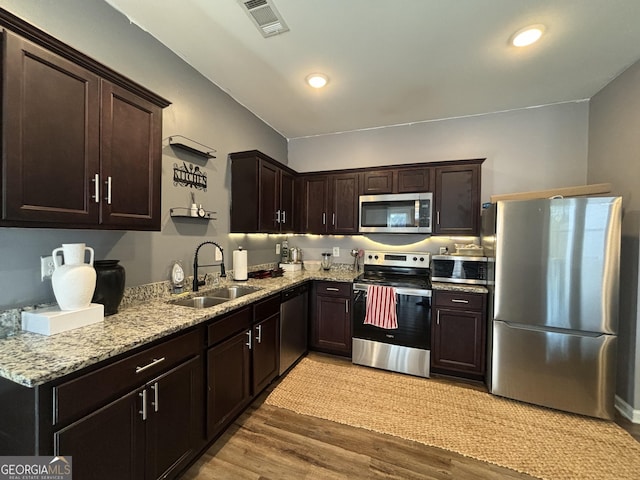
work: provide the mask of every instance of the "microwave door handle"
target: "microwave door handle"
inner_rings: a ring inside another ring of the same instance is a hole
[[[420,224],[420,200],[415,200],[414,209],[414,226],[419,228]]]

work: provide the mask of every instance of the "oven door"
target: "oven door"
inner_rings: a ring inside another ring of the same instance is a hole
[[[411,347],[430,351],[431,337],[431,290],[406,289],[396,288],[396,306],[398,329],[386,329],[364,323],[366,311],[366,301],[367,293],[365,284],[354,284],[353,337],[368,340],[396,345]]]

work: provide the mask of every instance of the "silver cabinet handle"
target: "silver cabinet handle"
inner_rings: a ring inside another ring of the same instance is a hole
[[[280,214],[281,216],[280,210],[277,210],[276,213],[276,223],[281,223],[281,219]]]
[[[349,312],[349,300],[345,300],[345,308],[347,315]]]
[[[438,310],[437,313],[437,325],[441,324],[440,323],[440,310]]]
[[[257,343],[261,343],[261,335],[262,325],[259,325],[255,328],[257,328],[257,335],[255,339]]]
[[[451,299],[451,302],[454,303],[459,303],[468,304],[469,302],[468,300],[460,299]]]
[[[143,409],[138,412],[142,415],[142,419],[144,422],[147,418],[147,392],[145,388],[143,391],[139,393],[139,395],[142,399],[142,408]]]
[[[440,225],[440,211],[437,211],[436,215],[437,219],[436,221],[437,225]]]
[[[136,367],[135,372],[135,373],[139,373],[152,367],[164,361],[166,357],[163,357],[158,359],[154,358],[152,362],[142,367],[138,366]]]
[[[286,224],[286,211],[283,210],[282,213],[282,223],[285,224]]]
[[[327,213],[323,212],[322,217],[322,224],[325,225],[326,223],[326,214]]]
[[[246,333],[247,336],[248,334],[248,340],[246,344],[245,344],[251,351],[252,347],[252,331],[250,330],[249,329]]]
[[[332,226],[335,226],[335,213],[332,213]]]
[[[333,291],[338,292],[339,290],[338,288],[332,287],[326,287],[326,290],[329,291]]]
[[[109,205],[112,203],[112,178],[110,175],[105,182],[107,186],[107,195],[105,199]]]
[[[94,195],[92,195],[92,197],[95,201],[95,203],[99,203],[100,199],[99,198],[99,173],[98,175],[97,172],[92,180],[94,183]]]
[[[154,411],[157,412],[159,411],[159,387],[158,382],[155,382],[151,387],[154,391],[154,400],[152,403],[154,407]]]

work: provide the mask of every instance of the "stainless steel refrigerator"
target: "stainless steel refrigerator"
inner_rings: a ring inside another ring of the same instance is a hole
[[[490,361],[488,378],[490,391],[494,394],[560,410],[609,419],[614,417],[615,373],[617,342],[619,274],[621,230],[621,197],[592,197],[583,198],[500,201],[483,212],[483,243],[488,254],[495,257],[495,283],[490,288]]]

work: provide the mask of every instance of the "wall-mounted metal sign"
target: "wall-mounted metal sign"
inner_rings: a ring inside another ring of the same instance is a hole
[[[174,173],[173,180],[174,184],[206,191],[207,187],[207,174],[201,170],[199,166],[183,162],[181,167],[175,163],[173,169]]]

